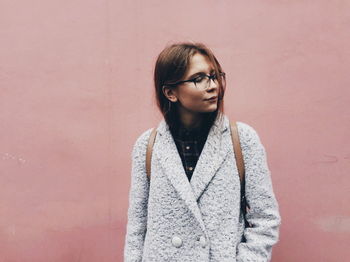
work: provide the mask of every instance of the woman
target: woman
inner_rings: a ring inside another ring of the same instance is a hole
[[[222,262],[271,261],[272,247],[278,240],[281,221],[278,204],[274,194],[264,148],[256,131],[246,123],[236,122],[245,166],[245,196],[250,209],[245,217],[252,227],[245,227],[240,207],[240,182],[231,139],[229,118],[223,113],[223,101],[226,83],[224,73],[218,61],[211,51],[204,44],[178,43],[167,47],[161,52],[157,60],[154,73],[155,90],[158,106],[164,117],[157,128],[157,134],[153,147],[150,180],[146,174],[146,149],[152,129],[148,129],[139,136],[133,148],[131,183],[129,202],[127,231],[125,241],[124,262],[140,261],[189,261],[194,262],[215,261]]]

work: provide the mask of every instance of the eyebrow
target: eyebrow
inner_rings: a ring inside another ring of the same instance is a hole
[[[197,72],[189,76],[188,79],[191,79],[197,76],[207,74],[205,72],[201,71],[199,72]],[[211,69],[209,74],[213,73],[215,70],[213,69]]]

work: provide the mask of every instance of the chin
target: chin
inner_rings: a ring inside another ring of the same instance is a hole
[[[217,110],[217,106],[216,105],[211,107],[210,107],[202,111],[205,112],[213,112]]]

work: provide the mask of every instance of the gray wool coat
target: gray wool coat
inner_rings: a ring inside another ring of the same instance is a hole
[[[149,183],[146,173],[146,148],[152,129],[148,129],[138,137],[132,151],[132,163],[131,182],[129,197],[128,219],[124,250],[124,262],[163,262],[167,261],[190,262],[260,262],[271,261],[272,247],[278,240],[281,221],[278,203],[274,194],[264,146],[262,144],[256,131],[248,124],[237,121],[237,126],[245,165],[246,197],[250,210],[245,217],[254,227],[244,228],[244,222],[240,207],[240,181],[233,150],[228,117],[224,114],[221,122],[218,118],[210,130],[190,182],[187,177],[174,141],[164,118],[157,127],[158,132],[154,144],[151,165],[151,179]],[[246,241],[242,242],[243,233]]]

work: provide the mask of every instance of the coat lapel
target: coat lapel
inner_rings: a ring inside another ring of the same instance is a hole
[[[184,170],[180,156],[177,150],[176,145],[170,132],[169,127],[163,119],[159,126],[157,130],[159,135],[157,137],[155,143],[157,146],[154,151],[154,153],[160,162],[163,169],[166,175],[180,196],[198,221],[203,231],[206,232],[204,223],[202,219],[200,210],[195,200],[195,195],[194,197],[193,191]]]
[[[229,120],[224,116],[224,121],[220,124],[217,120],[209,132],[207,139],[197,163],[192,176],[190,183],[194,193],[195,200],[197,201],[218,170],[222,163],[225,159],[228,153],[231,146],[228,140],[224,139],[225,135],[230,135],[224,133],[229,130]]]
[[[223,141],[223,133],[228,130],[229,123],[227,118],[225,115],[222,122],[218,120],[216,120],[210,130],[206,141],[196,166],[190,182],[189,182],[182,164],[182,162],[169,128],[164,119],[162,120],[157,129],[159,135],[156,140],[156,144],[158,144],[157,150],[154,150],[154,153],[160,162],[167,176],[174,187],[189,208],[200,224],[205,233],[205,227],[197,201],[204,190],[213,177],[228,153],[229,147],[227,141]]]

